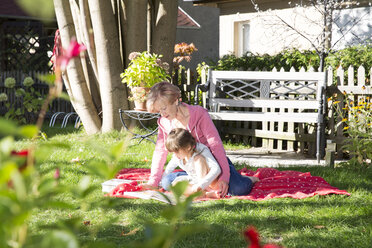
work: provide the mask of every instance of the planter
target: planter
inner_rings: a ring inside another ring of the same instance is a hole
[[[146,102],[147,94],[150,92],[151,88],[149,87],[132,87],[131,90],[131,95],[132,95],[130,99],[131,100],[133,101],[135,106],[134,109],[134,110],[139,111],[146,111]]]

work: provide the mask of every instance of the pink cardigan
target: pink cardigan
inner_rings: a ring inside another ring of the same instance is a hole
[[[189,105],[184,103],[181,104],[188,107],[190,115],[188,126],[189,130],[196,141],[207,146],[210,150],[220,166],[222,171],[218,179],[229,183],[230,173],[229,166],[224,148],[219,134],[206,109],[200,106]],[[170,132],[172,128],[170,120],[160,117],[158,120],[158,137],[152,159],[151,172],[148,184],[157,187],[162,177],[164,165],[166,161],[168,152],[165,147],[165,141],[169,132]]]

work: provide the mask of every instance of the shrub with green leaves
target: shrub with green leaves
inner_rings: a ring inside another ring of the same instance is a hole
[[[257,69],[261,70],[265,69],[271,71],[274,67],[278,69],[283,68],[288,71],[292,67],[298,70],[302,67],[306,69],[312,67],[317,70],[320,65],[320,59],[317,53],[312,50],[301,51],[297,49],[289,49],[272,56],[267,54],[262,55],[258,55],[250,53],[247,53],[241,57],[237,57],[234,55],[225,55],[215,63],[211,63],[211,67],[216,70],[253,70]],[[366,68],[371,68],[372,66],[372,45],[358,45],[356,46],[350,47],[340,50],[334,50],[330,51],[325,60],[325,67],[330,66],[335,69],[341,66],[347,68],[352,65],[356,68],[362,65]],[[370,71],[367,69],[367,77],[370,77]]]
[[[6,93],[2,93],[1,99],[0,101],[4,101],[7,108],[7,111],[5,115],[5,118],[14,120],[21,124],[33,122],[37,114],[40,110],[42,104],[45,98],[41,96],[40,92],[38,92],[33,86],[35,81],[30,77],[26,77],[23,82],[21,87],[17,87],[15,79],[11,77],[5,79],[4,84],[8,89],[8,95],[14,94],[14,98],[11,99]]]
[[[217,63],[212,63],[211,67],[216,70],[257,70],[255,69],[264,70],[272,70],[275,66],[275,68],[279,69],[283,67],[286,71],[293,67],[298,70],[303,66],[306,70],[311,66],[315,68],[319,67],[319,58],[317,54],[313,51],[301,51],[297,49],[291,49],[289,50],[285,50],[277,54],[272,56],[267,54],[261,55],[257,55],[249,52],[241,57],[237,57],[234,55],[226,55],[221,58]]]
[[[16,80],[12,77],[9,77],[5,79],[4,84],[6,88],[14,88],[16,84]]]

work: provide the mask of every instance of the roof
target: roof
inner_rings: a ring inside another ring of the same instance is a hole
[[[15,0],[0,0],[0,17],[16,18],[29,19],[34,19],[36,18],[30,16],[20,8],[17,4]],[[200,28],[200,25],[190,16],[181,8],[179,6],[178,10],[177,27],[180,28]]]
[[[200,28],[200,25],[190,16],[185,12],[182,8],[178,7],[177,28]]]
[[[191,2],[195,5],[205,5],[218,6],[218,4],[223,4],[227,3],[240,2],[240,3],[253,5],[254,4],[265,4],[270,5],[277,4],[281,2],[287,2],[284,0],[257,0],[253,1],[243,0],[182,0],[185,2]],[[363,6],[370,6],[370,0],[361,0],[357,1],[345,1],[344,4],[346,6],[362,7]],[[296,2],[303,4],[307,4],[300,0],[294,0],[292,1],[288,1],[293,3]],[[307,2],[311,2],[310,0]]]

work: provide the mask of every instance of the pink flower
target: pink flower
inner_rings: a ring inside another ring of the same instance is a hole
[[[129,60],[133,60],[140,56],[141,54],[138,52],[131,52],[128,57]]]
[[[53,64],[53,69],[59,68],[59,69],[63,71],[66,69],[67,65],[72,58],[79,56],[79,54],[87,49],[85,45],[83,44],[79,44],[74,37],[73,39],[72,39],[67,49],[62,48],[61,44],[61,40],[59,30],[57,30],[55,36],[53,54],[51,61]]]
[[[59,168],[56,168],[54,175],[55,180],[56,179],[59,179],[60,177],[60,172]]]
[[[69,46],[65,52],[66,57],[71,58],[79,56],[79,54],[87,49],[85,45],[84,44],[80,44],[74,39],[73,38],[70,42]]]

